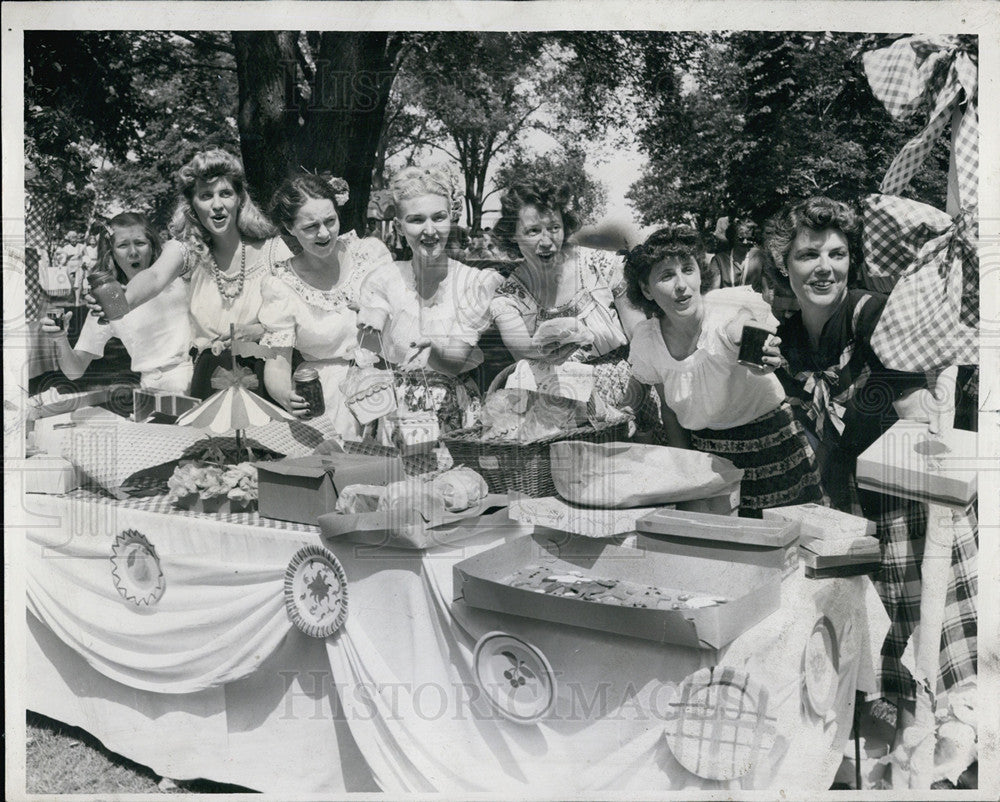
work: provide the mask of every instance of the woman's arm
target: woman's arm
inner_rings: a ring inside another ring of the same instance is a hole
[[[94,359],[100,358],[101,354],[95,354],[82,350],[76,350],[70,346],[66,331],[61,329],[48,317],[44,317],[40,322],[42,331],[50,336],[51,340],[55,343],[57,359],[60,370],[68,379],[75,380],[81,377]],[[67,310],[64,319],[64,325],[68,327],[73,313]]]
[[[615,289],[614,292],[614,306],[616,310],[620,321],[627,339],[631,341],[636,327],[648,317],[645,314],[631,303],[626,296],[624,290]]]
[[[691,449],[690,433],[681,426],[675,414],[667,404],[662,386],[658,384],[656,388],[660,399],[660,407],[663,432],[666,438],[666,444],[673,447]]]
[[[494,321],[506,348],[516,360],[527,359],[559,363],[563,361],[580,348],[579,343],[553,343],[543,346],[536,346],[523,318],[513,309],[508,308],[494,315]]]
[[[469,370],[475,366],[475,360],[470,359],[476,347],[457,337],[452,337],[443,342],[431,342],[427,365],[430,369],[447,375],[456,376]]]
[[[157,295],[182,273],[184,265],[184,247],[175,240],[171,240],[164,244],[160,257],[147,269],[140,272],[129,281],[125,289],[126,295],[130,308],[134,308],[145,303]]]
[[[267,390],[271,397],[287,410],[297,417],[305,417],[309,412],[309,404],[307,400],[295,392],[291,377],[291,347],[280,348],[278,355],[266,361],[264,371],[264,382]]]

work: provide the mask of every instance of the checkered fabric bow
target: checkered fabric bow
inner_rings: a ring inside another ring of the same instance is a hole
[[[904,371],[930,371],[956,364],[978,364],[979,287],[976,219],[972,210],[965,210],[948,230],[924,244],[913,261],[904,271],[889,297],[871,339],[872,348],[887,368]]]
[[[960,208],[976,207],[978,202],[977,172],[978,168],[978,68],[976,56],[970,52],[963,38],[954,34],[925,37],[909,37],[898,40],[888,47],[863,54],[863,64],[872,90],[893,118],[903,120],[911,116],[928,100],[933,107],[925,128],[906,144],[890,165],[881,185],[881,192],[897,195],[909,184],[957,108],[965,104],[953,139]]]

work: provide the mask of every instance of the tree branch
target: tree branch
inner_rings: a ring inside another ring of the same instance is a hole
[[[219,52],[226,53],[235,57],[235,47],[227,46],[220,42],[202,38],[187,32],[177,31],[173,31],[174,34],[200,47],[204,47]]]

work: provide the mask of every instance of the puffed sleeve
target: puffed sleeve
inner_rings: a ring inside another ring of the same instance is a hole
[[[449,268],[455,272],[455,282],[452,289],[455,325],[453,335],[473,346],[477,344],[481,334],[492,324],[491,304],[503,279],[497,271],[490,269],[479,270],[456,262]]]
[[[618,254],[608,251],[586,248],[581,250],[581,257],[584,261],[585,270],[584,274],[588,276],[591,285],[590,290],[594,297],[607,306],[611,305],[615,297],[623,293],[624,289],[624,281],[623,258]]]
[[[349,273],[345,290],[350,303],[360,305],[361,287],[367,277],[380,268],[392,264],[393,260],[391,253],[381,240],[373,237],[357,238],[348,247]]]
[[[267,347],[294,347],[296,340],[296,320],[294,291],[277,275],[268,275],[262,280],[261,289],[262,302],[257,318],[266,330],[259,343]]]
[[[663,379],[662,373],[657,364],[656,355],[663,349],[662,337],[659,331],[659,319],[653,318],[641,322],[635,329],[630,346],[628,361],[632,367],[633,376],[638,381],[644,384],[652,385],[661,383]]]
[[[393,261],[378,266],[365,276],[361,281],[358,299],[359,308],[358,321],[359,326],[370,326],[378,330],[382,330],[385,319],[392,316],[393,305],[390,299],[393,274],[395,267]]]

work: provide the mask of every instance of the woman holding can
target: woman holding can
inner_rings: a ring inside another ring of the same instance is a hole
[[[391,265],[392,257],[380,239],[358,237],[352,232],[341,234],[338,208],[347,202],[346,192],[339,193],[328,179],[303,173],[285,181],[273,196],[271,219],[297,240],[302,252],[275,265],[272,274],[264,279],[259,317],[265,331],[260,344],[278,349],[279,354],[267,361],[264,374],[266,387],[271,397],[297,417],[311,417],[324,413],[333,423],[338,433],[348,439],[360,436],[360,426],[347,406],[341,388],[358,347],[357,309],[361,285],[365,277],[382,265]],[[292,348],[302,355],[303,363],[292,373]],[[314,390],[317,380],[322,389],[316,395]]]
[[[161,246],[155,230],[145,216],[127,211],[112,218],[99,242],[97,264],[89,277],[92,290],[105,298],[105,312],[114,319],[107,325],[101,325],[96,317],[88,315],[75,346],[71,348],[64,330],[73,314],[67,311],[61,324],[49,317],[42,320],[42,330],[54,336],[60,369],[69,378],[75,380],[85,372],[93,360],[101,357],[109,340],[114,336],[120,338],[131,357],[132,370],[139,373],[141,387],[187,394],[192,376],[192,363],[189,355],[191,332],[188,314],[188,287],[181,279],[173,281],[149,302],[143,310],[127,311],[127,307],[115,308],[114,299],[122,294],[121,287],[126,287],[160,256]],[[104,286],[110,290],[106,295],[102,290]]]
[[[161,256],[126,287],[126,298],[132,309],[152,299],[179,276],[189,284],[190,313],[195,359],[191,395],[205,399],[214,392],[211,379],[218,368],[232,365],[230,331],[233,325],[237,339],[257,342],[264,330],[257,317],[261,306],[261,286],[276,260],[287,257],[289,251],[247,193],[242,165],[231,153],[218,149],[197,153],[177,174],[182,195],[169,228],[173,238],[164,244]],[[263,360],[239,356],[237,362],[258,375],[258,390],[263,395]],[[104,313],[102,305],[91,296],[87,302],[96,313]]]

